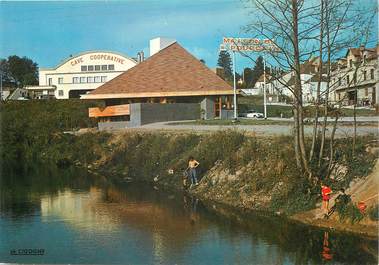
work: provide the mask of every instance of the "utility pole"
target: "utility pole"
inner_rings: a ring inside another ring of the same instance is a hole
[[[3,92],[2,79],[3,73],[0,69],[0,104],[3,100]]]
[[[263,52],[263,59],[264,71],[263,75],[264,73],[264,88],[263,90],[264,94],[263,92],[264,98],[264,118],[267,119],[267,110],[266,93],[266,68],[265,55]]]
[[[234,104],[234,118],[236,121],[237,117],[237,103],[236,86],[236,73],[235,75],[236,71],[235,66],[236,65],[235,60],[235,51],[233,51],[233,82],[234,80],[233,85],[234,97],[234,101],[233,106]]]

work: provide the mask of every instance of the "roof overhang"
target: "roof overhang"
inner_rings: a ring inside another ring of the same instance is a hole
[[[125,98],[141,98],[164,97],[171,97],[194,96],[200,96],[233,95],[233,90],[227,90],[223,91],[217,90],[218,91],[213,91],[209,90],[211,91],[200,91],[202,92],[195,91],[191,91],[169,92],[157,92],[135,93],[119,93],[97,94],[86,94],[81,96],[81,99],[104,99]]]
[[[42,90],[40,91],[47,90],[55,90],[56,88],[56,86],[26,86],[25,89],[28,90]]]

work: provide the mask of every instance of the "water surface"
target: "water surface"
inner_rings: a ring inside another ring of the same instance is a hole
[[[72,170],[59,171],[51,169],[40,169],[39,171],[15,175],[2,176],[0,195],[0,262],[18,263],[125,264],[325,264],[377,264],[377,242],[329,231],[311,229],[305,226],[292,224],[280,218],[258,216],[253,214],[243,214],[211,205],[205,206],[197,199],[181,193],[173,193],[162,191],[147,184],[120,183],[110,182],[103,178],[90,176],[83,172]],[[21,249],[43,249],[43,255],[11,255],[11,251],[17,252]]]

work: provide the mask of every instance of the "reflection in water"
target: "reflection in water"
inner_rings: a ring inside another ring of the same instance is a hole
[[[377,242],[325,231],[314,230],[307,227],[292,224],[280,218],[259,216],[240,212],[216,205],[205,205],[195,197],[179,193],[167,193],[155,190],[147,184],[115,184],[69,172],[49,172],[49,174],[40,174],[6,180],[1,188],[0,221],[1,234],[0,239],[0,262],[51,263],[87,263],[176,264],[318,264],[331,260],[338,263],[377,264]],[[46,248],[46,255],[38,257],[26,256],[9,256],[9,248],[42,247]],[[25,205],[34,205],[30,210],[23,209]],[[24,186],[25,180],[29,186]]]
[[[73,226],[75,226],[80,229],[84,229],[88,232],[97,232],[114,231],[119,229],[120,220],[111,215],[104,214],[102,211],[98,211],[94,206],[98,203],[102,201],[102,190],[95,187],[91,187],[88,192],[74,192],[70,190],[59,191],[56,195],[52,196],[46,195],[41,197],[41,218],[42,222],[49,222],[52,216],[56,216]]]
[[[331,254],[331,250],[329,246],[329,234],[326,230],[324,233],[323,247],[322,252],[322,257],[325,261],[329,261],[333,259],[333,254]]]

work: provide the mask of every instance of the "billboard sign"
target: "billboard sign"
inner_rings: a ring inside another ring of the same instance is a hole
[[[224,37],[223,42],[220,47],[221,50],[237,51],[248,52],[259,52],[264,51],[275,52],[279,52],[280,50],[271,39],[263,39],[263,40],[255,38],[238,38]]]

